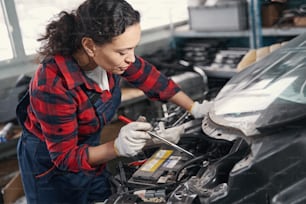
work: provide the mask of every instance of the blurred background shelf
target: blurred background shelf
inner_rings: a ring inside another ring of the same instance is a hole
[[[211,38],[220,37],[248,37],[250,36],[250,32],[249,30],[233,31],[200,31],[190,30],[187,24],[184,26],[178,27],[175,31],[173,35],[175,37],[185,37],[204,38],[202,37],[207,38],[213,37]]]
[[[263,28],[262,31],[262,35],[265,36],[292,36],[299,35],[306,32],[306,27],[290,27],[288,28]]]

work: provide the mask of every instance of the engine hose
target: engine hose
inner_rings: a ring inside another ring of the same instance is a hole
[[[178,181],[178,178],[182,170],[186,168],[188,166],[194,163],[195,162],[201,161],[207,159],[207,156],[206,155],[202,155],[197,157],[196,157],[188,161],[180,168],[178,170],[176,173],[175,177],[175,181]]]

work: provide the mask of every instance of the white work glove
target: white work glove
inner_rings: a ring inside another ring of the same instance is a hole
[[[180,138],[180,137],[184,132],[184,126],[177,126],[166,129],[165,129],[163,121],[158,124],[159,129],[156,132],[157,135],[169,141],[170,142],[177,144],[179,142]],[[150,140],[148,144],[152,143],[154,144],[158,144],[163,143],[160,139],[153,137],[151,142]]]
[[[118,137],[115,139],[114,143],[114,147],[116,152],[118,156],[122,156],[129,157],[137,155],[151,138],[151,136],[145,131],[148,131],[152,129],[152,127],[150,123],[144,122],[131,122],[121,128]]]
[[[202,103],[196,102],[198,101],[194,102],[194,103],[189,111],[194,118],[202,118],[206,116],[209,111],[210,108],[212,103],[211,101],[203,100],[203,102]]]

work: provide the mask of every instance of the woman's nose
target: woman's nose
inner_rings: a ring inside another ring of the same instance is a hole
[[[126,62],[130,63],[134,63],[136,59],[135,56],[134,51],[131,51],[128,56],[127,56],[125,60],[126,60]]]

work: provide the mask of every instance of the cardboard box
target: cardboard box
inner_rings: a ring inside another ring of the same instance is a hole
[[[22,185],[21,176],[19,172],[18,172],[2,190],[3,196],[4,204],[12,204],[16,202],[17,200],[23,196],[24,196],[23,186]]]
[[[265,27],[272,27],[279,19],[281,15],[281,14],[285,7],[284,4],[276,3],[269,3],[267,4],[263,4],[261,9],[262,17],[262,26]]]
[[[294,25],[298,27],[306,27],[306,16],[302,16],[304,17],[294,17],[294,21],[293,19],[294,22]]]

